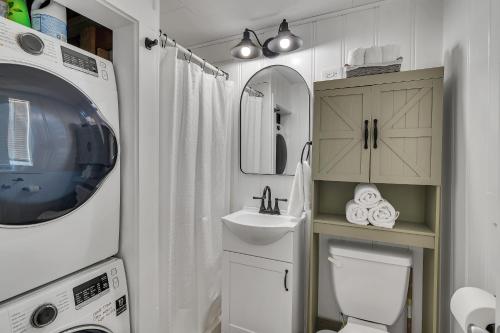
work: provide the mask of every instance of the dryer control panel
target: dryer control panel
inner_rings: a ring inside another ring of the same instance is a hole
[[[95,58],[85,55],[76,51],[63,46],[61,46],[62,57],[64,65],[70,68],[82,71],[88,74],[93,75],[97,77],[98,73],[97,62]]]

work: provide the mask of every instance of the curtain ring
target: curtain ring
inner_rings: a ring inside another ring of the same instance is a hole
[[[217,78],[219,74],[219,69],[220,68],[216,67],[217,71],[215,74],[215,78]]]
[[[190,53],[190,54],[189,58],[188,63],[191,63],[191,61],[193,53],[192,51],[188,49],[188,50]]]
[[[205,71],[206,61],[206,59],[203,59],[202,71]]]

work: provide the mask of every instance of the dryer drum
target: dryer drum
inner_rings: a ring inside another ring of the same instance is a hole
[[[16,64],[0,64],[0,224],[11,226],[31,225],[49,221],[69,213],[82,205],[92,196],[115,166],[118,151],[117,140],[110,126],[102,116],[94,103],[76,87],[61,78],[40,69]]]

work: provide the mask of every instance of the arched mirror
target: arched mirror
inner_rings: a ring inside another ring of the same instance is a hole
[[[240,106],[240,167],[242,172],[246,174],[277,175],[294,175],[304,144],[310,140],[310,91],[303,77],[295,70],[287,66],[275,65],[263,69],[256,73],[246,84],[241,95]]]

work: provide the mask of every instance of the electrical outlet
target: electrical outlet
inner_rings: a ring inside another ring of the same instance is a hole
[[[329,70],[324,70],[322,73],[322,79],[325,80],[330,80],[337,79],[341,78],[341,70],[337,69],[327,69]]]

